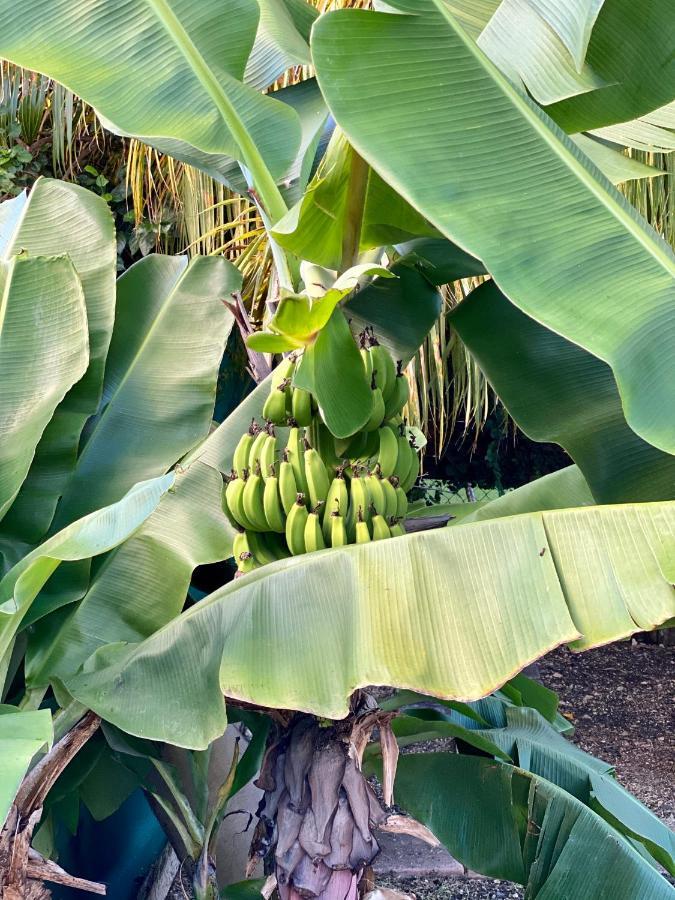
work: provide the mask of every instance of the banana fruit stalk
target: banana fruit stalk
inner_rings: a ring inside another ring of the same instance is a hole
[[[251,861],[263,858],[272,864],[282,900],[290,900],[293,892],[307,898],[347,897],[354,874],[373,861],[380,849],[372,830],[385,821],[386,815],[348,750],[349,742],[335,729],[319,728],[312,717],[299,714],[294,725],[266,754],[257,784],[265,791],[258,810],[258,821],[251,848]]]
[[[240,575],[288,556],[403,535],[408,506],[407,494],[419,475],[420,461],[402,416],[408,397],[408,384],[400,361],[396,364],[369,327],[359,337],[365,374],[371,382],[372,406],[369,419],[362,431],[346,439],[335,439],[322,420],[312,394],[293,384],[298,358],[297,353],[283,359],[272,374],[270,391],[263,409],[264,423],[253,421],[238,441],[223,496],[223,507],[234,528],[247,539],[237,538],[234,557]],[[274,426],[288,427],[285,447],[280,445]]]

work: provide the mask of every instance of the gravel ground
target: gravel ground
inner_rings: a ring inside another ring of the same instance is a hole
[[[565,649],[558,649],[540,662],[540,678],[545,685],[558,693],[561,701],[560,709],[575,725],[576,731],[573,740],[584,750],[614,765],[619,781],[671,827],[675,826],[675,649],[633,641],[601,648],[582,654],[573,654]],[[524,895],[519,887],[509,882],[484,879],[419,877],[413,878],[384,875],[378,878],[378,883],[416,896],[420,900],[520,900]]]

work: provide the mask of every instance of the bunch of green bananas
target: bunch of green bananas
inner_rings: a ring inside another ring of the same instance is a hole
[[[361,335],[362,357],[372,385],[373,409],[364,429],[347,440],[336,440],[326,427],[311,394],[291,384],[297,357],[287,357],[274,371],[269,395],[263,408],[264,425],[253,422],[238,442],[224,496],[225,510],[238,531],[232,548],[239,572],[248,573],[258,567],[286,557],[351,543],[363,543],[403,535],[408,505],[407,494],[419,475],[420,461],[400,414],[408,398],[408,387],[399,362],[397,368],[387,351],[378,344],[371,330]],[[288,432],[284,447],[275,426],[287,426]]]

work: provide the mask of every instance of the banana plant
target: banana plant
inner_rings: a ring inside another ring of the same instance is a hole
[[[303,349],[297,385],[310,391],[342,440],[362,428],[368,382],[350,331],[370,324],[398,360],[410,359],[442,307],[438,285],[479,274],[491,277],[454,314],[456,329],[515,418],[534,438],[559,441],[576,465],[472,512],[446,528],[270,562],[181,612],[192,569],[231,553],[219,497],[241,435],[262,410],[271,384],[265,383],[181,462],[177,494],[169,494],[133,539],[36,608],[25,674],[32,691],[54,688],[134,737],[205,749],[227,726],[227,703],[280,711],[258,779],[266,795],[252,857],[274,858],[280,896],[355,896],[359,872],[377,849],[372,827],[392,824],[369,795],[359,765],[372,727],[379,726],[388,798],[395,768],[396,711],[373,710],[365,686],[382,683],[457,703],[479,702],[531,661],[562,643],[583,650],[663,625],[675,617],[673,535],[675,512],[673,332],[673,253],[619,196],[612,181],[638,175],[596,137],[618,145],[631,122],[660,123],[665,146],[675,77],[666,36],[667,4],[659,3],[648,24],[628,0],[564,5],[564,15],[551,18],[551,4],[526,4],[533,20],[530,46],[513,48],[516,2],[468,4],[460,0],[391,0],[372,10],[342,10],[317,17],[300,3],[233,0],[191,8],[158,0],[134,0],[122,22],[103,0],[89,0],[75,12],[40,0],[0,0],[5,17],[0,55],[60,80],[83,97],[116,132],[139,137],[251,194],[263,215],[278,274],[265,331],[250,340],[264,352]],[[568,897],[569,869],[584,867],[576,846],[602,858],[602,888],[619,896],[673,896],[651,863],[666,859],[663,832],[613,797],[570,791],[570,778],[524,760],[540,722],[499,724],[509,735],[480,735],[482,757],[401,762],[397,783],[412,813],[471,867],[525,882],[532,896]],[[308,45],[325,111],[306,116],[279,92],[256,92],[283,65],[306,62]],[[349,268],[385,264],[393,278],[371,272],[323,318],[318,313]],[[473,822],[475,840],[461,842],[457,817],[438,817],[433,803],[440,784],[463,802],[442,804]],[[337,124],[327,152],[309,183],[316,140],[327,110]],[[326,843],[310,831],[339,819],[341,856],[326,866]],[[651,71],[622,45],[647,46],[664,65]],[[79,491],[62,515],[85,503],[92,482],[84,459]],[[416,803],[411,785],[421,776],[429,781]],[[107,432],[104,411],[89,440]],[[302,825],[303,853],[291,864]],[[500,828],[488,833],[483,822],[496,817]],[[264,47],[275,49],[263,73]]]

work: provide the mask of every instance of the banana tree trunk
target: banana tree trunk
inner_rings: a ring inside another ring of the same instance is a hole
[[[359,881],[380,850],[372,829],[385,823],[387,816],[361,771],[361,756],[379,716],[387,719],[388,714],[371,711],[355,714],[340,722],[325,725],[310,715],[296,715],[285,729],[279,729],[269,742],[257,784],[265,792],[258,810],[258,821],[251,848],[251,869],[262,857],[267,874],[274,874],[280,899],[318,898],[325,900],[356,900]]]

